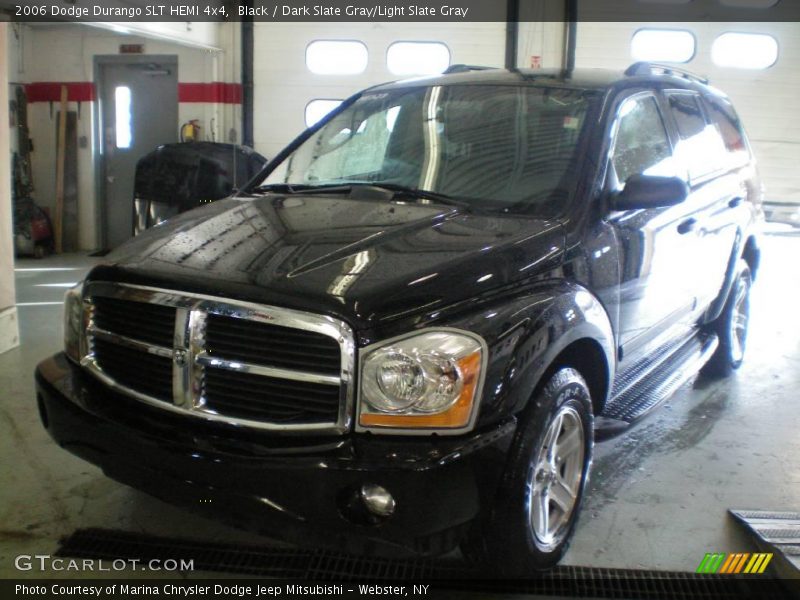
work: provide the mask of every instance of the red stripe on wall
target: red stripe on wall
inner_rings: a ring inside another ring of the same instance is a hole
[[[242,85],[237,83],[213,82],[209,83],[178,83],[178,97],[180,103],[208,103],[241,104],[242,100]],[[74,102],[94,101],[96,97],[95,85],[91,82],[33,82],[25,85],[28,102],[60,102],[61,86],[66,84],[68,91],[68,100]]]
[[[241,84],[235,83],[212,82],[210,83],[178,83],[178,94],[179,102],[186,103],[210,103],[241,104],[242,100],[242,88]]]
[[[91,82],[37,82],[24,85],[28,102],[56,102],[60,101],[62,84],[68,88],[68,100],[74,102],[82,102],[95,100],[95,85]]]

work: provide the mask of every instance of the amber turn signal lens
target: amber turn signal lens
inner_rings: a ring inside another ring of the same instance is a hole
[[[366,413],[360,415],[360,425],[367,427],[372,427],[445,429],[465,427],[469,423],[475,399],[476,390],[479,380],[481,361],[481,352],[476,352],[457,361],[457,365],[463,376],[464,383],[460,396],[452,406],[443,412],[434,414],[413,414],[399,415],[376,413]]]

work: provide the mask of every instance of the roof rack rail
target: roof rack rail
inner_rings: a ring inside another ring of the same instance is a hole
[[[669,65],[644,61],[633,63],[625,72],[625,76],[644,76],[659,73],[666,75],[673,75],[704,84],[708,84],[710,80],[706,77],[700,76],[687,70]]]
[[[496,70],[498,67],[494,67],[475,65],[459,64],[455,64],[448,67],[443,73],[444,74],[462,73],[466,72],[475,71],[479,71]]]

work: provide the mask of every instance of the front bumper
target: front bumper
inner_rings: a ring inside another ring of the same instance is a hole
[[[315,438],[271,434],[167,413],[110,390],[71,362],[61,353],[40,363],[36,370],[37,400],[42,420],[52,438],[67,450],[103,469],[107,476],[162,499],[297,545],[395,556],[407,554],[435,554],[445,552],[457,545],[470,523],[484,510],[490,510],[516,426],[514,420],[459,438],[385,438],[368,434]],[[356,492],[364,483],[380,484],[394,495],[396,506],[394,516],[375,525],[364,522],[352,501]]]

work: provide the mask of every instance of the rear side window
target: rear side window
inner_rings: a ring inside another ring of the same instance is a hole
[[[749,158],[749,152],[742,126],[731,103],[721,99],[713,99],[707,103],[709,116],[719,131],[726,151],[729,156],[729,165],[734,166],[746,162]]]
[[[671,146],[655,99],[652,95],[629,99],[622,104],[619,112],[615,147],[612,162],[619,182],[623,183],[635,175],[650,175],[671,176],[675,174],[671,158]]]
[[[725,168],[727,161],[724,145],[719,129],[709,123],[703,109],[703,104],[699,95],[692,93],[678,92],[667,94],[667,100],[681,139],[676,148],[676,156],[685,166],[690,181],[694,182]]]
[[[704,116],[702,110],[698,101],[698,97],[692,94],[678,94],[669,94],[668,100],[671,111],[675,119],[678,130],[681,138],[685,140],[689,139],[703,132],[706,125]]]

